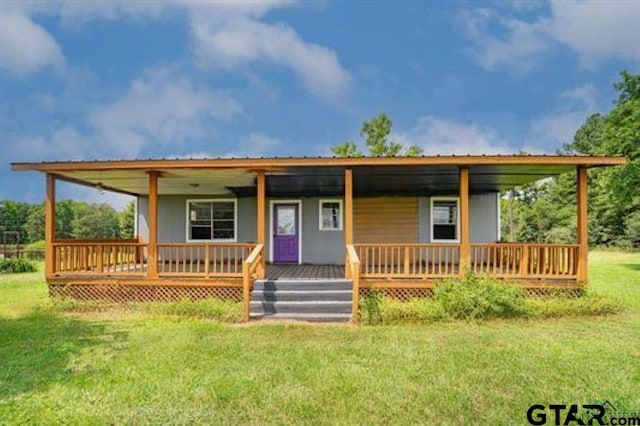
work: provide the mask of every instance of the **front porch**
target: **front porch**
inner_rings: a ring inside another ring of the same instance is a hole
[[[406,295],[425,296],[439,279],[465,276],[467,272],[485,274],[527,288],[580,289],[587,281],[587,167],[621,164],[622,159],[587,157],[510,157],[447,157],[315,159],[233,159],[31,164],[13,166],[19,170],[39,170],[46,173],[45,225],[46,259],[46,278],[52,294],[109,297],[119,300],[149,300],[215,296],[243,301],[245,319],[249,319],[249,305],[254,281],[261,279],[321,280],[345,278],[353,285],[353,322],[357,322],[358,296],[372,289],[401,290]],[[576,172],[577,230],[575,244],[499,243],[499,215],[492,217],[486,203],[474,210],[469,205],[488,200],[498,207],[497,194],[511,187],[572,171]],[[144,200],[145,231],[133,240],[67,241],[55,239],[56,180],[128,193]],[[275,235],[287,236],[297,266],[266,263],[275,257]],[[313,204],[300,201],[301,194],[316,197]],[[217,201],[216,214],[205,201]],[[329,253],[332,261],[316,260]]]

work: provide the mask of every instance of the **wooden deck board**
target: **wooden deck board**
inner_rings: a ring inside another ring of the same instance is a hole
[[[284,279],[343,279],[345,276],[344,266],[340,265],[332,265],[290,264],[268,264],[266,270],[266,278],[271,280]]]

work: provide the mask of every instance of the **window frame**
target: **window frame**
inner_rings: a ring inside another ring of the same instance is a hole
[[[205,243],[228,242],[238,242],[238,202],[237,198],[202,198],[198,199],[186,199],[185,218],[185,241],[188,243]],[[230,239],[217,239],[213,238],[208,240],[204,239],[190,239],[191,234],[190,205],[192,203],[196,203],[198,202],[203,203],[228,202],[232,202],[234,207],[234,238]]]
[[[320,199],[318,204],[319,220],[319,231],[343,231],[344,216],[343,201],[342,199]],[[323,216],[322,218],[323,210],[323,203],[337,203],[339,207],[339,213],[338,220],[339,224],[337,228],[325,228],[323,225]]]
[[[460,243],[460,198],[456,196],[440,196],[436,197],[430,197],[430,242],[435,243],[451,243],[453,244]],[[440,201],[445,201],[449,202],[454,201],[456,202],[456,218],[455,229],[456,239],[434,239],[434,226],[436,225],[434,221],[434,204]]]

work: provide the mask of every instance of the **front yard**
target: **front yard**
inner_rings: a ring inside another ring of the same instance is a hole
[[[126,423],[351,423],[526,424],[526,410],[533,404],[587,404],[605,400],[640,411],[640,254],[591,252],[590,273],[592,290],[624,300],[626,311],[613,316],[536,320],[489,321],[480,323],[447,322],[424,326],[328,326],[289,324],[225,325],[201,319],[112,309],[80,313],[66,313],[51,306],[40,274],[0,275],[0,424],[45,423],[103,424]]]

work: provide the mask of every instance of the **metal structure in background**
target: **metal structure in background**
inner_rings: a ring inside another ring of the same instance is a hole
[[[2,254],[4,258],[9,258],[14,257],[18,258],[21,254],[20,237],[20,233],[17,231],[3,231],[3,247]]]

